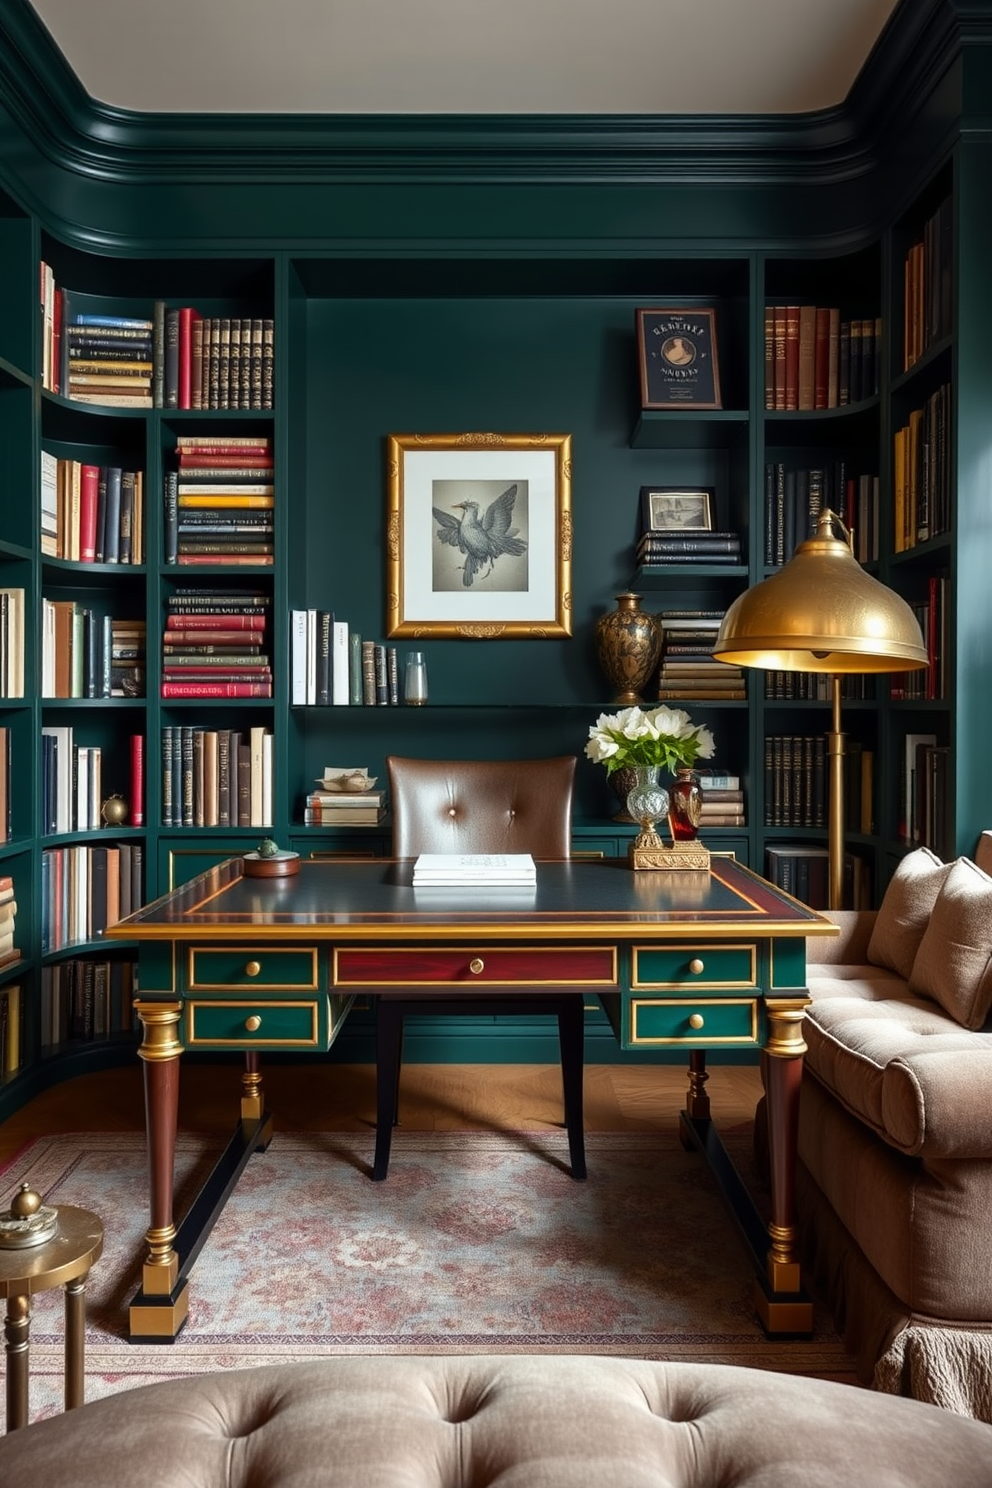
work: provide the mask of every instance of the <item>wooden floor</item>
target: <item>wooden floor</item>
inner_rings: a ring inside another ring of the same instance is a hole
[[[411,1129],[539,1129],[561,1125],[561,1077],[558,1065],[407,1065],[402,1070],[400,1122]],[[0,1125],[0,1163],[7,1163],[36,1136],[81,1131],[144,1130],[142,1070],[137,1060],[131,1065],[66,1081],[34,1099]],[[375,1129],[375,1074],[373,1065],[307,1065],[264,1067],[266,1102],[278,1129],[319,1131]],[[685,1100],[686,1070],[672,1066],[590,1065],[585,1069],[584,1114],[587,1131],[615,1132],[672,1129]],[[241,1074],[234,1065],[215,1066],[189,1063],[180,1072],[180,1128],[228,1133],[238,1116]],[[707,1087],[715,1120],[731,1123],[751,1119],[761,1089],[757,1067],[713,1065]]]

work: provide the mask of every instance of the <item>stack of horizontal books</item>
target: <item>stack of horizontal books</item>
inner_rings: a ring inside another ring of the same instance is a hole
[[[17,906],[13,878],[9,875],[0,876],[0,965],[19,959],[21,952],[15,945],[15,925]]]
[[[536,883],[536,867],[530,854],[486,854],[424,853],[415,860],[413,875],[413,887],[451,887],[455,888],[478,887],[492,888],[509,887],[533,887]]]
[[[386,791],[371,789],[362,792],[336,791],[319,788],[306,796],[304,824],[318,826],[363,826],[378,825],[386,818]]]
[[[271,565],[273,561],[274,468],[272,442],[268,436],[182,436],[177,440],[176,469],[165,474],[165,562],[183,565]]]
[[[696,772],[701,792],[701,827],[742,827],[746,825],[744,794],[738,775]]]
[[[738,533],[726,531],[688,530],[680,528],[648,530],[641,535],[636,551],[636,562],[642,566],[701,565],[740,565],[742,561],[741,539]]]
[[[272,697],[272,677],[269,654],[265,649],[269,597],[259,592],[212,587],[203,589],[181,588],[167,599],[168,611],[163,639],[162,698]]]
[[[66,347],[65,380],[59,390],[74,401],[122,407],[152,408],[153,324],[151,319],[72,311],[68,292],[63,293],[63,333]]]
[[[741,700],[747,696],[742,668],[714,660],[713,650],[724,611],[681,610],[661,612],[662,646],[657,699],[665,701],[688,700]]]

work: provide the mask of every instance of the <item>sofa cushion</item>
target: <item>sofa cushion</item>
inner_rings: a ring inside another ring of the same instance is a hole
[[[885,891],[873,928],[867,951],[868,962],[887,968],[908,979],[921,941],[948,867],[927,848],[920,848],[906,855],[899,864]]]
[[[985,1022],[992,1004],[992,878],[966,858],[960,858],[948,869],[915,956],[909,978],[910,992],[933,998],[947,1013],[967,1029],[978,1030]]]
[[[903,983],[875,970],[872,979],[856,981],[820,976],[810,980],[811,1003],[804,1024],[807,1067],[851,1114],[902,1153],[937,1158],[992,1159],[992,1033],[975,1033],[958,1026],[933,1000],[909,997]]]

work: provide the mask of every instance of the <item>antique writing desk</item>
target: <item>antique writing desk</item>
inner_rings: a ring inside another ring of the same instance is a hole
[[[304,862],[297,876],[281,879],[244,878],[237,858],[207,872],[120,922],[107,935],[140,943],[139,999],[149,1151],[149,1224],[141,1288],[130,1308],[130,1335],[136,1340],[173,1340],[186,1318],[191,1265],[246,1162],[271,1137],[271,1119],[264,1108],[259,1056],[266,1051],[326,1052],[356,997],[392,987],[485,992],[598,993],[623,1048],[653,1050],[684,1045],[689,1057],[689,1088],[680,1133],[707,1154],[755,1262],[757,1312],[769,1333],[803,1333],[812,1327],[811,1305],[801,1288],[796,1247],[793,1180],[805,1003],[805,936],[837,933],[833,924],[730,859],[713,858],[711,873],[630,870],[622,860],[540,862],[536,890],[413,890],[411,861]],[[245,1051],[240,1123],[217,1167],[177,1229],[173,1212],[173,1176],[180,1056],[184,1049]],[[764,1226],[709,1120],[705,1051],[728,1048],[762,1050],[768,1101],[772,1217]]]

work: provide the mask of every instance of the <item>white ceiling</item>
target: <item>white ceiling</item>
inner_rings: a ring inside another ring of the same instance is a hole
[[[152,112],[362,114],[598,114],[789,113],[826,108],[843,101],[897,0],[33,0],[33,5],[90,97],[121,108]]]

